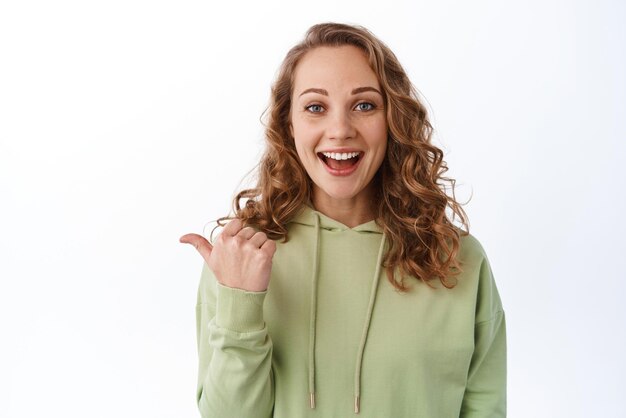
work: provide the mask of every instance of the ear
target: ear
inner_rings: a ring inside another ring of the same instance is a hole
[[[293,126],[291,122],[289,122],[289,131],[292,139],[296,138],[295,137],[293,131]]]

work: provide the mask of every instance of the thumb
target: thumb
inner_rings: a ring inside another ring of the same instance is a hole
[[[202,256],[208,264],[209,258],[214,247],[202,236],[194,233],[190,233],[180,237],[179,242],[183,243],[187,243],[193,245],[196,249]]]

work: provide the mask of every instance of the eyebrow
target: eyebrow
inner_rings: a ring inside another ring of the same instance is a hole
[[[351,93],[352,95],[357,94],[362,92],[371,91],[375,92],[381,95],[382,97],[382,93],[377,89],[376,88],[367,86],[368,87],[360,87],[353,89]],[[305,90],[299,95],[301,96],[307,93],[316,93],[328,96],[328,92],[324,89],[318,88],[310,88]]]

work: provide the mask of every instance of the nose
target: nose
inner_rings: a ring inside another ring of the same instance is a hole
[[[349,113],[343,110],[336,110],[328,119],[327,134],[329,139],[341,140],[345,140],[354,138],[356,134],[356,130]]]

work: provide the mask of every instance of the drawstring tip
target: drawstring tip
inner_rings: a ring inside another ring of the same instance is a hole
[[[354,412],[355,414],[359,414],[360,410],[360,398],[359,396],[355,396],[354,408]]]
[[[316,393],[312,392],[310,394],[310,407],[311,409],[315,409],[315,394]]]

